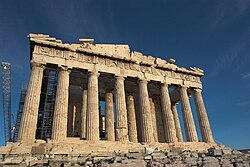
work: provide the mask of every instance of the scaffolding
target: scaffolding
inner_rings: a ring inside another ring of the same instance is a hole
[[[52,125],[53,115],[55,100],[56,95],[57,81],[58,75],[56,71],[52,70],[45,72],[42,86],[42,90],[40,98],[40,102],[38,116],[37,129],[36,134],[36,138],[39,139],[44,139],[49,138],[51,137]]]
[[[23,84],[21,90],[19,103],[18,110],[17,114],[16,121],[14,128],[13,141],[16,142],[18,138],[18,134],[20,126],[20,124],[22,116],[24,104],[26,95],[26,91],[27,87],[25,84]]]
[[[2,86],[3,104],[3,114],[4,128],[5,144],[10,141],[12,141],[12,135],[11,129],[12,131],[11,122],[11,64],[7,62],[2,62]]]

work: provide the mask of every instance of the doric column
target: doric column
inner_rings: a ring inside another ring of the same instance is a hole
[[[183,142],[183,140],[181,128],[178,114],[177,109],[176,107],[178,103],[174,103],[176,104],[172,104],[171,109],[173,114],[175,125],[176,133],[177,139],[178,137],[178,142]]]
[[[116,101],[115,99],[116,107],[116,113],[117,117],[116,124],[116,137],[117,141],[128,141],[128,134],[127,117],[126,101],[125,94],[124,81],[124,77],[118,76],[116,78]]]
[[[128,120],[128,127],[129,141],[136,143],[138,142],[137,133],[136,117],[135,108],[134,96],[132,95],[128,95],[127,98],[127,102],[128,114],[127,112]]]
[[[194,121],[192,113],[191,108],[189,101],[189,98],[187,92],[187,88],[182,86],[182,87],[179,88],[180,98],[181,106],[182,110],[182,114],[184,122],[185,131],[186,135],[186,138],[188,142],[198,142],[198,138]]]
[[[206,110],[202,96],[201,89],[196,88],[193,92],[194,100],[196,108],[197,115],[199,123],[200,129],[202,136],[202,140],[205,142],[209,143],[213,143],[214,141],[211,130],[209,121]]]
[[[99,139],[99,106],[98,87],[98,81],[99,73],[97,72],[90,72],[88,78],[88,90],[87,95],[88,93],[87,100],[87,108],[86,127],[86,138],[87,140],[91,140],[98,141]]]
[[[149,98],[150,105],[151,111],[152,125],[153,130],[154,142],[158,142],[158,134],[157,125],[156,114],[156,110],[154,102],[152,98]]]
[[[66,138],[67,136],[67,122],[68,110],[69,90],[69,77],[70,71],[65,67],[61,67],[59,73],[58,78],[56,95],[54,112],[53,117],[52,133],[51,138],[53,140],[62,140]]]
[[[31,67],[32,67],[29,81],[26,94],[25,100],[22,117],[20,125],[19,135],[18,137],[18,141],[27,141],[31,142],[35,140],[35,136],[37,124],[38,110],[40,98],[42,82],[43,76],[44,66],[40,64],[35,63],[31,63]]]
[[[162,111],[164,126],[166,142],[170,143],[175,142],[177,142],[176,132],[175,127],[173,115],[171,109],[171,103],[168,90],[168,85],[165,83],[161,85],[161,101]]]
[[[109,141],[115,141],[115,137],[114,124],[114,119],[113,102],[113,96],[112,91],[108,90],[106,90],[105,99],[105,116],[106,114],[105,120],[105,124],[106,130],[105,128],[106,134],[106,139]]]
[[[81,118],[81,126],[80,130],[81,128],[80,137],[82,139],[86,139],[86,121],[87,105],[87,89],[83,88],[85,87],[83,85],[82,98],[82,103]]]
[[[142,133],[142,142],[147,142],[149,143],[154,141],[153,134],[152,120],[151,116],[150,105],[147,86],[147,81],[144,79],[140,79],[139,82],[139,103],[141,115],[141,119]]]

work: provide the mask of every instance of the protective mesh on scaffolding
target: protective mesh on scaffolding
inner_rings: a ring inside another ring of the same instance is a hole
[[[20,126],[21,119],[23,111],[24,104],[25,100],[26,94],[27,85],[23,84],[21,90],[19,104],[17,113],[16,122],[14,128],[13,141],[16,142],[18,138],[18,134]]]
[[[57,81],[58,75],[56,71],[52,70],[46,70],[44,73],[43,78],[42,89],[40,97],[40,102],[39,107],[38,118],[36,135],[36,139],[44,139],[49,138],[51,137],[52,125],[53,115],[55,100],[56,95]]]

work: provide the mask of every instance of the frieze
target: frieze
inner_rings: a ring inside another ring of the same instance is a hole
[[[73,60],[81,62],[88,63],[104,65],[108,67],[118,67],[122,69],[131,70],[140,72],[145,73],[162,76],[166,76],[170,78],[201,83],[200,78],[199,76],[192,75],[184,73],[172,71],[173,70],[165,70],[161,67],[156,66],[156,67],[152,65],[152,66],[142,64],[140,65],[136,63],[132,62],[119,60],[112,58],[109,57],[89,55],[68,50],[63,50],[47,47],[36,45],[33,53],[37,53],[41,55],[47,55],[49,56],[63,58],[69,60]]]

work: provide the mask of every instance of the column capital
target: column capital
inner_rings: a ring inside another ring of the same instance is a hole
[[[181,85],[177,88],[187,90],[189,88],[187,86]]]
[[[193,91],[198,92],[202,92],[202,89],[200,88],[194,88]]]
[[[140,83],[148,83],[149,80],[145,78],[139,78],[138,81]]]
[[[161,85],[161,86],[168,87],[169,84],[167,82],[163,82]]]
[[[40,67],[44,69],[45,69],[45,65],[44,64],[33,61],[31,61],[30,64],[31,68],[34,67]]]
[[[71,72],[71,69],[66,66],[58,66],[57,70],[58,72],[63,71]]]
[[[100,73],[97,71],[88,71],[88,75],[91,76],[95,76],[99,77]]]
[[[118,80],[125,80],[125,77],[121,75],[118,75],[114,77]]]

